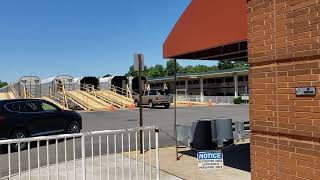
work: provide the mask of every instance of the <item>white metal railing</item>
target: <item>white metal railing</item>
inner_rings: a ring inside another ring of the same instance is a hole
[[[234,96],[203,96],[203,98],[202,99],[200,95],[187,95],[189,96],[182,95],[178,95],[177,97],[177,101],[183,101],[200,102],[208,102],[210,100],[215,104],[233,104]]]
[[[27,179],[30,180],[55,179],[76,180],[80,179],[84,180],[89,179],[93,180],[96,179],[123,179],[135,180],[144,179],[160,179],[159,152],[159,141],[158,143],[159,131],[154,125],[149,127],[115,130],[107,130],[82,133],[35,137],[22,139],[15,139],[1,140],[0,145],[7,147],[7,153],[0,155],[2,161],[5,155],[8,163],[1,164],[0,175],[0,179],[12,180],[16,179],[21,180]],[[139,134],[142,134],[142,153],[139,160],[138,152]],[[15,153],[12,149],[12,145],[17,145],[18,149]],[[148,162],[144,159],[146,158],[145,151],[149,150]],[[21,150],[23,144],[26,144],[26,150]],[[152,153],[152,148],[156,151]],[[4,172],[5,167],[9,167]]]

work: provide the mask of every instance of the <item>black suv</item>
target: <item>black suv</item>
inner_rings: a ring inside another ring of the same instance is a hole
[[[66,133],[79,133],[82,128],[82,119],[80,115],[76,112],[67,110],[63,110],[54,104],[48,101],[40,99],[15,99],[13,100],[4,100],[0,101],[0,139],[13,139],[30,137],[46,135],[50,135]],[[26,148],[26,143],[21,143],[20,146],[21,150]],[[13,150],[18,150],[17,144],[12,146]]]

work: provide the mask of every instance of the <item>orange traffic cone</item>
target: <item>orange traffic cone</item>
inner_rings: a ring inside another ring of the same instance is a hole
[[[211,99],[209,99],[208,103],[208,107],[213,107],[213,104]]]
[[[134,110],[135,108],[135,104],[132,104],[128,106],[130,110]]]
[[[111,103],[110,107],[110,111],[115,111],[115,109],[113,105]]]
[[[192,107],[192,104],[190,100],[188,102],[188,107]]]

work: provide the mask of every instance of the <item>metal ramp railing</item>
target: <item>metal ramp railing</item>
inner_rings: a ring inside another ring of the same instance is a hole
[[[159,145],[159,129],[153,125],[148,127],[141,127],[128,129],[108,130],[81,133],[34,137],[19,139],[14,139],[0,140],[0,146],[6,148],[7,153],[3,154],[5,161],[2,161],[0,172],[0,179],[18,180],[23,179],[78,179],[82,180],[91,179],[126,179],[130,180],[137,179],[160,180]],[[139,134],[141,134],[142,142],[141,150],[139,147]],[[140,149],[142,154],[138,155]],[[146,154],[147,150],[150,153]]]
[[[126,97],[111,91],[100,89],[99,87],[95,87],[92,85],[86,85],[86,89],[88,93],[118,108],[122,108],[131,107],[133,104],[134,103],[132,99]]]

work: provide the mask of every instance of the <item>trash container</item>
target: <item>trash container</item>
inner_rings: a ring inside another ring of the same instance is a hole
[[[224,142],[226,142],[233,139],[233,135],[232,120],[231,118],[223,117],[218,117],[220,118],[215,118],[215,122],[217,134],[217,145],[218,147],[222,147],[224,146]]]
[[[212,139],[212,131],[211,126],[213,119],[201,119],[193,122],[191,131],[192,135],[191,143],[192,147],[193,148],[199,150],[209,150],[213,148]]]

